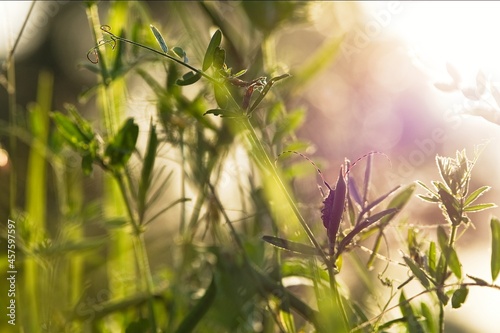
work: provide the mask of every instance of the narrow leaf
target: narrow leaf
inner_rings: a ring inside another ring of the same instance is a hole
[[[417,197],[424,201],[432,203],[439,203],[439,199],[436,197],[432,197],[421,195],[417,195]]]
[[[216,48],[220,46],[222,39],[222,34],[220,30],[218,28],[212,37],[205,53],[204,59],[203,61],[202,70],[205,71],[212,65],[214,59],[214,55]]]
[[[448,261],[448,265],[450,269],[457,278],[461,279],[462,277],[462,273],[461,264],[458,257],[457,253],[454,248],[452,248],[448,247],[448,256],[449,254]]]
[[[448,236],[446,233],[446,232],[442,226],[439,226],[437,230],[438,243],[442,251],[443,251],[444,253],[448,246]]]
[[[105,151],[105,156],[109,158],[109,165],[116,167],[122,167],[126,164],[132,153],[135,149],[136,142],[138,137],[139,129],[138,125],[135,123],[133,118],[128,118],[125,123],[108,145]]]
[[[209,286],[206,290],[204,294],[193,308],[182,321],[178,328],[177,327],[176,333],[186,333],[194,331],[197,325],[203,317],[207,312],[213,303],[215,299],[217,291],[216,287],[215,278],[213,278]]]
[[[152,25],[150,25],[150,27],[157,41],[161,48],[164,53],[168,53],[168,47],[163,38],[161,34],[158,30],[157,28]]]
[[[489,186],[482,186],[470,194],[464,202],[463,206],[467,206],[473,202],[478,198],[484,193],[490,190],[492,188]]]
[[[491,270],[492,280],[495,281],[500,271],[500,221],[497,217],[493,217],[490,224],[491,228],[492,236],[492,243],[491,250],[492,248],[491,263]]]
[[[261,238],[265,241],[281,249],[286,250],[297,253],[308,255],[320,255],[319,250],[314,247],[299,243],[294,242],[284,239],[277,237],[265,235]]]
[[[364,208],[363,212],[368,212],[370,211],[378,205],[393,193],[400,187],[399,185],[395,187],[388,192],[378,198],[373,201],[368,205]]]
[[[58,130],[67,143],[71,145],[73,148],[78,149],[86,150],[87,144],[89,143],[89,139],[83,134],[75,123],[66,116],[58,112],[52,113],[52,118],[54,121]]]
[[[485,210],[491,208],[497,207],[497,205],[493,203],[483,203],[485,204],[480,204],[468,206],[464,208],[464,211],[467,212],[476,212]]]
[[[406,320],[406,321],[408,328],[408,332],[411,333],[424,333],[424,331],[417,318],[410,304],[407,300],[403,292],[402,291],[399,300],[399,305],[400,309]]]
[[[415,276],[421,283],[425,288],[429,288],[430,284],[428,279],[427,277],[421,268],[416,265],[412,259],[406,256],[402,256],[405,262]]]
[[[411,199],[416,187],[416,184],[411,184],[401,190],[389,203],[387,207],[388,209],[393,208],[397,209],[398,211],[402,209],[408,202]],[[385,225],[393,219],[397,212],[386,216],[381,219],[380,222],[381,225]]]
[[[421,308],[421,312],[425,319],[426,330],[425,332],[432,333],[436,333],[439,331],[438,330],[435,318],[435,311],[431,310],[431,308],[424,302],[420,303]]]
[[[436,258],[437,260],[436,253],[436,245],[434,241],[431,241],[427,254],[428,260],[429,273],[430,273],[432,277],[436,279],[436,271],[437,265]]]
[[[156,153],[158,145],[158,140],[156,132],[156,128],[151,121],[149,132],[149,138],[147,146],[143,164],[141,172],[141,177],[139,185],[138,200],[139,205],[138,209],[141,221],[143,219],[146,207],[146,196],[151,184],[152,177],[152,173],[156,157]]]
[[[468,277],[474,281],[476,283],[481,286],[486,286],[490,285],[489,283],[482,279],[472,276],[468,274],[467,273],[467,277]]]

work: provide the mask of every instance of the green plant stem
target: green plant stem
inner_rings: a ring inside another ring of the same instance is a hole
[[[136,259],[139,271],[141,275],[142,287],[141,289],[145,290],[147,295],[149,296],[148,301],[148,309],[150,313],[150,324],[153,332],[156,332],[156,320],[154,310],[154,301],[153,297],[154,293],[154,284],[150,267],[143,233],[141,228],[137,221],[131,208],[131,203],[128,195],[127,194],[127,188],[123,176],[119,173],[115,173],[114,178],[118,184],[124,200],[130,222],[133,228],[134,240],[134,246],[136,255]]]
[[[452,225],[449,239],[448,244],[450,250],[452,249],[455,243],[457,232],[458,226],[454,225]],[[439,331],[440,333],[444,333],[444,306],[440,300],[439,302],[440,307],[439,318]],[[444,281],[445,283],[447,269],[448,269],[449,252],[448,250],[446,254],[445,252],[445,259],[444,266],[442,274],[442,277],[440,282],[439,285],[444,285]]]
[[[16,108],[17,110],[16,99],[15,64],[14,57],[15,51],[19,43],[28,21],[30,17],[37,0],[33,0],[31,4],[26,17],[23,22],[22,26],[11,49],[8,54],[6,59],[2,66],[1,70],[6,72],[7,76],[6,89],[8,94],[9,112],[9,117],[10,127],[13,129],[17,128],[17,120],[16,122],[17,115]],[[10,158],[11,162],[10,175],[10,180],[9,184],[10,192],[9,209],[11,214],[14,212],[16,204],[17,184],[16,160],[17,142],[14,134],[9,135]]]
[[[334,306],[331,308],[335,310],[340,309],[342,317],[342,320],[343,328],[342,332],[349,332],[349,321],[342,300],[342,298],[340,294],[338,289],[338,285],[336,281],[335,274],[333,268],[329,266],[328,269],[329,278],[330,284],[330,289],[332,293],[332,301],[334,302]]]
[[[152,276],[144,238],[144,234],[135,234],[135,246],[139,270],[142,274],[142,279],[145,284],[146,292],[148,296],[148,309],[150,314],[149,318],[150,322],[151,332],[157,332],[157,327],[156,318],[154,310],[154,282]]]
[[[265,173],[270,174],[281,193],[285,196],[286,200],[307,236],[316,249],[317,248],[320,253],[323,260],[327,265],[331,266],[328,259],[313,234],[311,230],[302,216],[294,200],[290,195],[288,190],[282,181],[275,166],[271,161],[267,153],[248,118],[240,118],[241,122],[251,144],[252,156],[257,164]]]
[[[186,165],[185,151],[184,142],[184,132],[183,128],[180,132],[180,143],[181,165],[181,198],[186,198],[186,173],[185,175]],[[184,231],[186,220],[186,205],[185,201],[181,201],[180,224],[181,235]]]

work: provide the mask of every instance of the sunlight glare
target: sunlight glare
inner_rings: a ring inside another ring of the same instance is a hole
[[[448,61],[467,79],[475,76],[480,69],[491,75],[500,74],[500,44],[498,40],[498,33],[500,29],[500,21],[498,17],[500,10],[500,2],[406,2],[400,16],[396,18],[390,27],[425,64],[433,71],[443,72]]]

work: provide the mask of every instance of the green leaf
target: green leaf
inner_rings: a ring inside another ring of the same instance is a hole
[[[464,211],[467,212],[476,212],[485,210],[491,208],[497,207],[497,205],[493,203],[483,203],[485,204],[480,204],[468,206],[464,208]]]
[[[193,308],[182,321],[178,328],[177,327],[176,333],[185,333],[192,332],[203,317],[207,312],[213,303],[214,302],[217,291],[215,280],[215,278],[213,278],[209,286],[206,290],[204,294]]]
[[[307,245],[291,241],[277,237],[264,235],[262,238],[265,241],[281,249],[301,254],[310,255],[320,255],[320,252],[314,247]]]
[[[500,221],[497,217],[492,217],[490,223],[492,235],[492,243],[491,250],[492,248],[491,263],[491,270],[492,280],[495,281],[500,271]]]
[[[482,186],[469,195],[466,200],[465,200],[463,205],[466,207],[476,200],[478,198],[484,193],[490,190],[492,188],[489,186]]]
[[[198,81],[201,77],[201,75],[200,73],[196,73],[192,71],[188,72],[189,73],[184,74],[182,78],[177,80],[176,83],[177,85],[181,86],[185,86],[193,84]]]
[[[222,34],[220,30],[218,28],[212,37],[205,53],[204,59],[203,61],[202,70],[205,71],[212,65],[214,59],[214,55],[216,48],[220,46],[222,39]]]
[[[439,203],[439,199],[438,198],[433,196],[417,195],[417,197],[424,201],[432,203]]]
[[[227,91],[224,87],[223,85],[215,84],[214,85],[214,96],[218,106],[221,109],[225,109],[228,105],[229,97]]]
[[[448,266],[455,276],[456,276],[460,279],[462,275],[461,265],[457,254],[454,248],[451,248],[448,244],[448,237],[443,227],[439,226],[437,230],[438,238],[438,242],[441,249],[444,255],[448,259],[447,262]]]
[[[415,314],[411,306],[407,300],[403,292],[402,291],[400,297],[399,302],[399,306],[401,311],[403,315],[406,319],[406,321],[408,328],[408,332],[411,333],[424,333],[424,331]]]
[[[416,181],[416,183],[425,189],[431,194],[435,196],[437,196],[437,192],[436,194],[435,191],[432,190],[426,185],[421,181]]]
[[[448,265],[451,270],[456,277],[460,279],[462,278],[462,273],[461,264],[458,257],[457,253],[454,248],[448,247]]]
[[[244,69],[240,71],[233,75],[233,77],[234,77],[236,78],[241,76],[247,72],[247,69]]]
[[[448,246],[448,236],[446,232],[442,226],[439,226],[437,230],[438,243],[442,251],[445,252]]]
[[[425,288],[429,288],[430,284],[428,279],[424,272],[421,268],[416,265],[412,259],[406,256],[402,256],[405,262],[415,276],[421,283]]]
[[[415,190],[416,186],[415,184],[411,184],[401,190],[389,203],[386,209],[395,208],[399,211],[406,205],[411,198]],[[393,213],[384,217],[380,220],[380,225],[385,225],[393,219],[397,212]]]
[[[138,202],[139,206],[138,209],[141,221],[144,215],[146,204],[146,196],[151,184],[152,177],[152,173],[156,157],[156,153],[158,145],[158,140],[156,132],[156,128],[151,121],[149,132],[149,138],[147,146],[143,164],[141,172],[141,177],[139,185],[138,196]]]
[[[108,162],[110,166],[115,167],[123,167],[128,161],[132,153],[135,149],[136,143],[138,137],[139,129],[138,125],[135,123],[133,118],[128,118],[122,127],[108,145],[105,151],[105,156],[110,160]]]
[[[323,282],[327,284],[329,280],[328,274],[326,270],[317,270],[316,272],[311,268],[309,260],[304,258],[294,257],[290,257],[283,261],[281,265],[281,276],[284,277],[297,276],[304,277],[317,282]]]
[[[188,63],[188,60],[186,52],[181,48],[176,46],[172,50],[176,56],[177,56],[182,59],[186,63]]]
[[[423,316],[425,319],[426,331],[424,332],[433,333],[437,333],[438,331],[437,324],[435,318],[435,311],[431,310],[431,309],[425,302],[421,302],[423,303],[420,303],[421,308],[421,312]]]
[[[150,27],[157,41],[161,48],[164,53],[168,53],[168,47],[163,38],[161,34],[158,30],[157,28],[152,25],[150,25]]]
[[[277,130],[273,138],[273,143],[280,142],[283,138],[285,136],[291,133],[301,126],[305,118],[305,114],[306,114],[304,109],[298,109],[289,113],[283,120]]]
[[[427,255],[428,259],[428,262],[429,272],[433,278],[436,278],[436,271],[437,265],[436,258],[436,245],[434,241],[431,241],[429,247]]]
[[[226,56],[226,51],[223,49],[219,47],[216,47],[213,55],[213,59],[212,66],[216,69],[224,69],[225,62]]]
[[[82,160],[81,165],[84,175],[88,176],[92,174],[93,169],[93,165],[94,159],[92,155],[88,154],[82,156]]]
[[[67,143],[71,145],[74,149],[82,151],[87,151],[89,148],[89,144],[92,139],[86,136],[80,129],[77,124],[70,119],[70,118],[59,112],[54,112],[51,116],[56,126],[60,133]]]
[[[467,297],[469,291],[467,287],[463,284],[459,289],[455,290],[452,296],[452,307],[456,309],[456,308],[460,308],[465,301]]]

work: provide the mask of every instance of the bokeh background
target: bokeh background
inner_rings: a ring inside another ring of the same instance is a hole
[[[245,15],[239,2],[206,2],[207,7],[222,14],[226,24],[236,36],[241,54],[253,54],[258,47],[260,35],[270,22],[278,23],[275,32],[277,72],[304,73],[304,66],[311,66],[312,57],[321,54],[321,67],[308,83],[297,88],[291,83],[287,88],[292,92],[288,107],[305,109],[305,121],[298,133],[298,137],[312,143],[306,154],[318,163],[330,184],[335,181],[340,165],[345,157],[353,161],[371,151],[384,152],[391,160],[375,156],[375,190],[386,190],[398,184],[408,184],[418,179],[426,183],[438,178],[435,155],[453,156],[457,150],[465,149],[471,158],[476,146],[486,144],[473,173],[471,188],[489,184],[493,189],[484,196],[484,201],[500,203],[500,123],[495,113],[500,111],[493,92],[500,79],[500,48],[498,40],[500,4],[493,2],[322,2],[307,2],[290,18],[280,22],[280,13],[269,12],[267,17],[253,16],[250,8]],[[77,96],[96,82],[95,76],[82,68],[87,52],[93,45],[83,3],[68,1],[40,1],[36,5],[15,54],[18,113],[21,120],[30,102],[36,100],[37,80],[41,68],[54,72],[53,110],[62,110],[64,103],[75,103],[89,120],[100,116],[90,103],[83,103]],[[190,35],[186,32],[183,12],[200,18],[189,23],[208,33],[213,24],[195,3],[152,1],[146,3],[154,21],[170,39],[190,50]],[[464,307],[449,314],[449,318],[466,332],[494,332],[499,325],[500,293],[478,288],[472,290]],[[474,226],[456,244],[465,257],[465,270],[473,276],[489,276],[489,216],[500,214],[499,208],[473,215]],[[4,61],[20,29],[31,2],[0,2],[0,61]],[[144,126],[149,120],[147,113],[154,109],[143,86],[133,80],[128,87],[128,109]],[[9,192],[5,190],[9,173],[8,139],[3,133],[0,139],[0,214],[3,225],[8,213]],[[432,227],[442,217],[436,208],[414,199],[406,212],[409,223]],[[296,182],[299,200],[315,208],[319,204],[318,181],[312,169],[310,174]],[[8,121],[8,96],[3,87],[0,91],[0,120],[4,126]],[[86,185],[87,201],[99,196],[99,178],[93,178]],[[25,205],[23,193],[25,178],[19,177],[17,202],[20,207]],[[19,161],[26,161],[28,148],[21,143],[14,153]],[[252,69],[252,59],[234,59],[235,66]],[[100,2],[103,24],[108,3]],[[203,50],[194,49],[191,57],[201,59]],[[20,163],[17,171],[20,176],[25,173],[24,163]],[[462,77],[458,85],[451,87],[458,74]],[[477,93],[482,84],[487,88],[483,94]],[[48,222],[53,208],[48,201]],[[250,6],[265,6],[265,2],[256,2]],[[164,241],[152,237],[152,244]],[[47,188],[49,197],[54,188]]]

